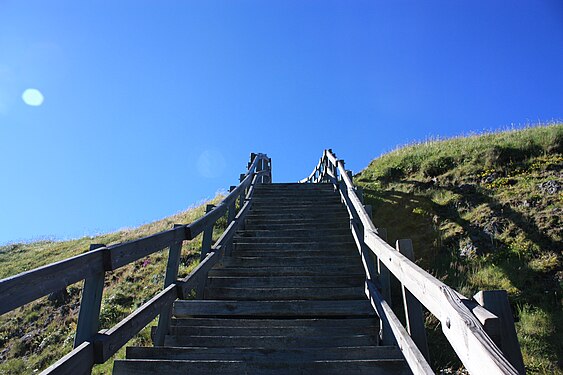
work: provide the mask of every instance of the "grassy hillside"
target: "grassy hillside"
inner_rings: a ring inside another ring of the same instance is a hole
[[[562,309],[563,275],[562,243],[563,231],[563,124],[521,130],[421,143],[402,148],[377,158],[363,171],[354,177],[355,183],[364,187],[367,204],[373,205],[373,215],[376,226],[387,228],[389,242],[402,238],[412,238],[418,264],[449,285],[470,297],[479,290],[504,289],[508,291],[517,322],[517,330],[528,373],[563,373],[563,316]],[[459,366],[452,353],[445,350],[438,322],[428,317],[426,322],[431,331],[431,355],[434,367]]]
[[[424,143],[401,148],[377,159],[355,177],[355,182],[365,188],[366,203],[373,205],[374,221],[377,226],[387,228],[390,243],[400,238],[412,238],[418,264],[468,297],[480,290],[500,288],[508,291],[517,321],[517,329],[528,372],[562,374],[563,348],[561,337],[563,332],[562,298],[563,286],[562,226],[563,194],[563,124],[545,127]],[[82,283],[77,283],[51,299],[46,297],[0,317],[0,374],[33,373],[42,370],[72,349]],[[46,241],[26,244],[16,244],[0,247],[0,279],[84,252],[91,243],[113,244],[138,238],[170,228],[173,223],[189,223],[204,214],[203,205],[166,219],[134,229],[93,237],[61,242]],[[102,328],[110,328],[162,288],[167,254],[165,249],[107,275],[101,314]],[[437,321],[427,316],[430,337],[432,363],[435,368],[458,367],[459,363],[443,338]],[[185,276],[197,263],[200,241],[196,239],[184,245],[180,273]],[[149,329],[144,329],[131,343],[149,345]],[[109,373],[112,365],[111,361],[95,368],[94,373]],[[224,219],[215,236],[224,228]],[[122,349],[116,356],[125,356]]]
[[[51,298],[45,297],[0,317],[0,374],[9,374],[36,373],[47,367],[72,350],[82,286],[82,282],[68,287],[65,292]],[[190,223],[204,214],[205,204],[165,219],[130,230],[122,230],[114,233],[62,242],[45,241],[23,244],[13,244],[0,247],[0,279],[85,252],[91,243],[100,243],[109,245],[139,238],[171,228],[174,223]],[[105,286],[101,312],[101,328],[110,328],[156,294],[163,288],[165,267],[167,258],[167,250],[163,250],[106,275]],[[201,240],[197,239],[184,243],[180,267],[180,275],[185,277],[199,262],[199,252]],[[150,341],[150,333],[146,327],[130,344],[148,345]],[[94,374],[107,374],[111,372],[113,361],[94,367]],[[221,219],[216,227],[215,239],[224,228],[226,219]],[[115,355],[124,358],[124,348]],[[215,203],[222,197],[216,197],[211,203]]]

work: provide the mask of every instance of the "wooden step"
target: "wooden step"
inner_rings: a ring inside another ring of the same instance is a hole
[[[305,184],[295,183],[274,183],[270,184],[265,184],[256,186],[256,191],[274,191],[295,190],[300,191],[304,190],[321,191],[326,190],[330,191],[334,190],[334,185],[331,183]]]
[[[332,265],[292,266],[278,266],[250,267],[233,267],[217,265],[213,269],[209,271],[209,276],[280,276],[284,275],[288,276],[295,275],[307,276],[324,275],[342,276],[351,275],[359,275],[364,276],[364,270],[359,263],[352,265]]]
[[[287,211],[283,212],[279,211],[251,211],[248,214],[247,219],[252,220],[281,220],[292,219],[299,220],[306,219],[326,220],[339,219],[344,220],[348,219],[348,213],[346,210],[326,211],[300,210],[302,211]]]
[[[272,361],[248,362],[241,360],[227,360],[223,361],[211,360],[182,360],[148,360],[136,359],[134,360],[116,360],[114,364],[113,373],[119,375],[127,375],[131,374],[142,375],[166,374],[171,375],[181,374],[200,375],[207,375],[211,373],[226,375],[243,374],[248,375],[261,374],[266,375],[309,374],[340,375],[344,374],[351,375],[359,374],[382,375],[397,374],[395,375],[412,374],[404,362],[393,359],[349,360],[307,361],[302,362]]]
[[[327,301],[305,301],[301,300],[291,301],[244,301],[204,300],[177,300],[174,304],[173,311],[175,317],[198,316],[248,316],[303,317],[332,317],[336,316],[357,317],[362,317],[373,316],[374,312],[368,300],[353,300],[349,301],[345,300]]]
[[[238,238],[259,238],[264,237],[268,238],[273,237],[286,237],[299,238],[304,237],[308,238],[325,237],[332,238],[336,236],[352,236],[351,231],[347,226],[343,228],[321,229],[313,230],[309,228],[303,229],[284,229],[268,230],[270,229],[262,230],[247,230],[237,231],[236,236]]]
[[[378,327],[379,319],[372,317],[336,317],[314,318],[304,318],[292,319],[285,317],[277,319],[273,318],[256,318],[222,317],[218,318],[198,317],[192,317],[188,318],[174,318],[170,321],[172,326],[184,326],[199,327],[204,326],[209,327],[213,326],[220,327],[245,327],[249,328],[262,327],[309,327],[314,328],[319,327],[326,328],[345,327],[353,329],[360,327]]]
[[[274,362],[278,361],[295,362],[326,360],[358,360],[387,359],[402,360],[403,356],[397,347],[387,346],[342,346],[340,347],[316,348],[295,348],[272,350],[268,350],[261,348],[218,348],[196,347],[157,347],[153,348],[141,347],[127,347],[126,354],[126,359],[156,359],[179,360],[203,360],[212,358],[216,360],[232,360],[248,362]]]
[[[343,345],[350,346],[378,346],[378,333],[371,334],[360,334],[356,335],[346,334],[342,336],[331,335],[313,336],[286,336],[282,335],[278,336],[228,336],[224,335],[220,336],[171,335],[165,336],[164,346],[172,346],[176,347],[191,346],[213,347],[218,348],[253,347],[258,347],[271,350],[305,347],[330,347]]]
[[[221,260],[221,264],[225,266],[236,267],[266,267],[274,265],[287,267],[296,266],[309,266],[316,265],[320,266],[329,265],[356,265],[361,267],[361,261],[359,256],[344,256],[322,257],[317,256],[309,257],[305,256],[297,257],[267,257],[263,256],[257,257],[234,256],[232,257],[225,257]]]
[[[274,210],[307,209],[316,209],[320,210],[345,208],[340,201],[330,198],[332,199],[314,200],[286,201],[271,200],[253,201],[251,210],[267,210],[271,211]]]
[[[316,193],[299,193],[295,195],[280,195],[272,194],[268,195],[262,194],[255,194],[253,197],[253,204],[271,203],[279,205],[285,204],[289,204],[289,205],[297,203],[301,204],[304,203],[309,204],[330,203],[342,204],[341,198],[340,194],[333,193],[314,192]]]
[[[369,334],[378,333],[378,327],[374,325],[350,327],[345,326],[341,327],[312,327],[300,325],[296,326],[271,327],[267,326],[257,327],[201,326],[200,327],[188,326],[172,326],[169,334],[176,335],[217,336],[288,336],[292,335],[297,336],[321,336],[325,335],[332,336],[344,336],[348,334],[352,335]]]
[[[311,287],[293,288],[289,287],[277,288],[257,288],[253,287],[241,288],[217,287],[206,287],[204,294],[204,299],[223,299],[245,301],[289,300],[328,300],[332,299],[347,300],[357,300],[365,298],[365,294],[364,287],[331,287],[327,288]]]
[[[352,232],[344,234],[326,235],[313,236],[307,237],[303,236],[299,237],[291,236],[252,237],[243,237],[235,235],[233,239],[236,243],[286,243],[284,244],[293,243],[306,243],[324,245],[347,243],[352,243],[353,239]]]
[[[304,213],[321,215],[332,214],[331,215],[349,213],[344,206],[340,204],[327,204],[325,205],[317,205],[309,207],[307,206],[281,206],[276,208],[275,210],[270,208],[257,206],[258,207],[252,206],[249,215],[255,215],[259,214],[270,215],[275,215],[293,213],[299,214]]]
[[[234,245],[234,250],[292,250],[347,250],[356,251],[356,244],[352,241],[347,240],[343,241],[328,242],[312,241],[301,238],[293,241],[277,242],[263,242],[251,240],[246,241],[244,238],[238,238]]]
[[[306,230],[315,231],[324,230],[345,229],[350,230],[350,225],[348,220],[336,222],[336,221],[325,223],[320,222],[306,223],[305,224],[301,223],[264,223],[246,222],[243,229],[247,231],[252,230]]]
[[[349,226],[350,221],[348,215],[344,215],[341,217],[309,218],[293,219],[283,219],[269,218],[253,217],[247,216],[245,221],[246,225],[260,224],[267,225],[305,225],[309,226],[320,225],[340,224],[345,226]]]
[[[325,201],[330,202],[343,202],[340,193],[330,192],[321,192],[323,191],[313,192],[304,191],[302,192],[256,192],[253,196],[253,202],[271,201],[288,203],[308,201],[317,203]]]
[[[322,287],[326,288],[331,287],[337,288],[339,287],[364,286],[365,277],[362,275],[360,276],[353,275],[349,276],[341,276],[337,277],[331,276],[252,276],[248,277],[240,276],[231,277],[225,276],[217,276],[209,277],[206,285],[212,287],[225,287],[238,288],[242,287],[249,288],[266,288],[273,287],[277,288],[292,287]]]
[[[296,249],[298,250],[290,249],[263,249],[259,250],[253,249],[237,249],[232,255],[239,256],[246,256],[255,257],[267,255],[279,257],[296,257],[304,255],[311,256],[353,256],[359,253],[354,249],[343,250],[339,249],[312,250],[304,249]]]

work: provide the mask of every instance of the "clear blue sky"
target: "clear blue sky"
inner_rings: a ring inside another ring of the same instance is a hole
[[[296,181],[309,173],[324,148],[333,148],[354,172],[364,168],[370,160],[398,145],[433,136],[446,136],[563,118],[563,4],[560,0],[430,1],[262,1],[40,1],[0,0],[0,244],[43,237],[64,239],[140,225],[173,214],[235,183],[247,162],[250,152],[267,152],[273,159],[274,181]],[[29,106],[22,99],[23,92],[31,87],[40,91],[45,99],[40,106]]]

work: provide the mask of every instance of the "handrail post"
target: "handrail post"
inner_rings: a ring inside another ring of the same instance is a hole
[[[247,189],[243,189],[243,191],[241,191],[241,193],[239,197],[239,210],[242,209],[244,202],[244,197],[245,197],[248,190],[248,187]],[[239,179],[239,183],[243,181],[245,177],[245,174],[240,174]]]
[[[93,337],[97,334],[99,327],[99,319],[104,285],[105,271],[102,271],[89,278],[85,279],[82,294],[78,319],[74,343],[74,348],[76,348],[85,341],[91,341]],[[91,244],[89,250],[90,252],[106,246],[102,244]]]
[[[200,259],[201,260],[205,259],[211,248],[212,237],[213,233],[214,223],[212,223],[203,231]],[[208,213],[215,208],[215,205],[206,205],[206,214]]]
[[[268,170],[268,179],[267,183],[272,183],[272,159],[270,158],[266,159],[268,160],[267,166]]]
[[[177,278],[183,241],[172,244],[169,248],[169,251],[164,284],[164,289],[175,282]],[[172,304],[168,304],[170,305],[164,306],[159,316],[158,325],[153,341],[154,346],[160,346],[164,345],[164,338],[169,332],[170,323],[172,315]],[[174,228],[184,226],[181,224],[174,224]]]
[[[227,218],[227,227],[235,220],[236,214],[236,200],[234,200],[231,204],[228,209]],[[225,255],[229,255],[231,254],[233,245],[232,246],[232,241],[229,241],[229,244],[226,244],[225,249],[223,253]],[[232,192],[236,187],[237,186],[230,186],[230,190],[228,191]]]
[[[409,334],[426,360],[429,361],[429,353],[426,333],[424,325],[424,318],[421,304],[403,284],[401,284],[405,316],[406,328]],[[396,241],[396,250],[398,251],[410,260],[414,262],[414,254],[412,242],[410,239],[402,239]]]
[[[390,272],[380,259],[378,257],[377,262],[378,276],[378,280],[382,288],[381,293],[389,305],[392,306],[391,293],[391,287]],[[384,228],[378,228],[378,234],[380,238],[387,242],[387,230]]]
[[[236,200],[233,200],[228,209],[227,222],[227,226],[233,221],[236,215]],[[229,191],[230,192],[231,192],[237,187],[235,186],[230,186]]]
[[[512,312],[506,291],[504,290],[492,290],[490,291],[481,291],[473,296],[474,300],[486,309],[497,316],[500,320],[500,343],[499,348],[502,352],[508,361],[512,364],[519,374],[526,374],[521,351],[516,332]]]

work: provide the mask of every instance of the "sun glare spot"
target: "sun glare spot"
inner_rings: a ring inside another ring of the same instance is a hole
[[[33,88],[29,88],[24,91],[22,95],[22,99],[24,103],[30,106],[39,106],[43,104],[44,98],[43,94],[38,90]]]

